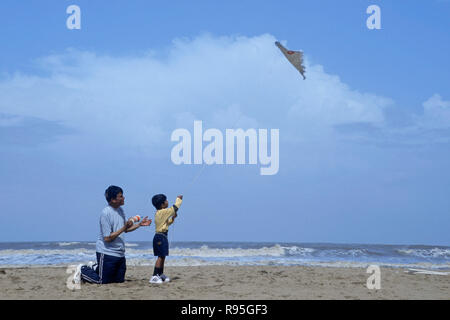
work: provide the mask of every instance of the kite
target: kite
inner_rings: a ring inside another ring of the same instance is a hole
[[[304,74],[305,72],[305,68],[303,65],[303,52],[301,51],[294,51],[288,50],[277,41],[275,44],[281,51],[291,64],[300,72],[303,77],[304,81],[306,78]]]

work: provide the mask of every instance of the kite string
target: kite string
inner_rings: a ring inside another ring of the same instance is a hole
[[[187,187],[183,190],[185,191],[189,191],[194,184],[195,182],[200,176],[206,167],[206,162],[203,162],[200,170],[196,176],[194,176],[194,177]],[[172,229],[170,237],[170,242],[172,242],[174,237],[175,221],[172,224]],[[241,113],[235,122],[232,128],[234,130],[243,115],[243,113]],[[185,192],[184,191],[183,196],[187,193]]]
[[[199,177],[206,167],[206,162],[204,162],[203,161],[202,166],[199,172],[192,180],[186,188],[185,190],[189,190],[190,188]],[[232,128],[234,130],[236,126],[242,117],[243,115],[243,113],[241,113],[235,122]],[[184,192],[183,195],[185,194]]]

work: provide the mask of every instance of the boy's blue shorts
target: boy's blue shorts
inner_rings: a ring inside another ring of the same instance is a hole
[[[167,233],[156,233],[153,239],[153,246],[154,256],[163,257],[168,256],[169,254],[169,246],[168,242]]]

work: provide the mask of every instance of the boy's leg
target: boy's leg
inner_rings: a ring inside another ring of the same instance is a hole
[[[164,262],[165,257],[161,256],[158,256],[157,261],[156,261],[153,275],[158,275],[158,276],[162,274]]]
[[[161,272],[162,275],[164,272],[164,267],[165,257],[162,257],[162,260],[160,268]]]
[[[158,257],[156,261],[153,276],[159,276],[164,273],[163,272],[165,256],[169,255],[168,254],[168,241],[166,236],[165,235],[156,233],[153,240],[153,247],[154,255]]]
[[[164,282],[169,282],[170,280],[170,278],[165,275],[164,272],[164,267],[165,257],[163,257],[160,269],[160,277],[163,281]]]
[[[165,257],[163,256],[158,256],[158,258],[156,262],[155,267],[160,268],[164,265],[164,261]]]

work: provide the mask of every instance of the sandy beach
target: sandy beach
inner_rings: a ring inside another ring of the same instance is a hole
[[[172,278],[172,282],[156,285],[147,283],[153,269],[149,267],[128,266],[125,283],[104,285],[82,284],[80,290],[69,290],[65,283],[70,274],[66,274],[66,267],[48,267],[0,268],[0,299],[141,299],[145,300],[166,299],[182,300],[187,299],[204,300],[208,299],[245,300],[275,299],[279,300],[318,299],[450,299],[450,276],[411,274],[405,273],[403,269],[381,268],[381,290],[370,290],[365,286],[369,275],[364,268],[337,268],[290,266],[283,267],[273,266],[235,266],[165,267],[165,273]]]

